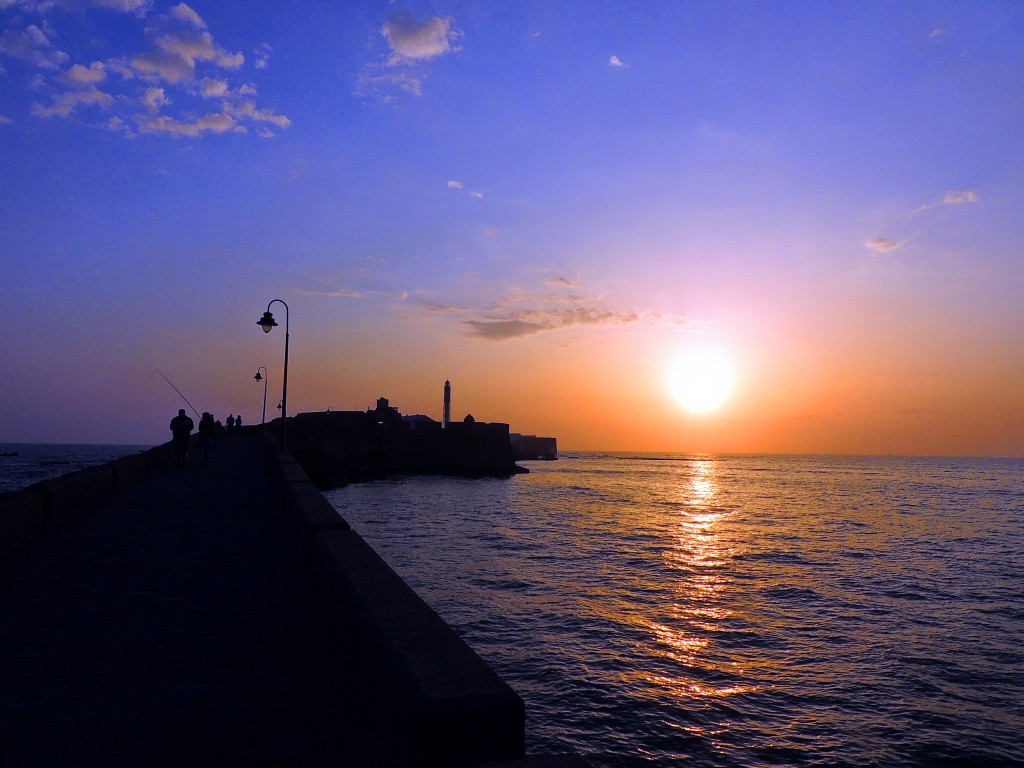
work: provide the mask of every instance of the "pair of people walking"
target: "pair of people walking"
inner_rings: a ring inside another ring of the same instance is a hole
[[[181,467],[187,467],[192,431],[196,426],[184,409],[180,409],[177,416],[171,420],[170,427],[176,466]],[[199,466],[203,467],[207,466],[212,439],[216,436],[218,426],[210,412],[204,412],[200,420],[198,428],[198,438],[196,444]]]

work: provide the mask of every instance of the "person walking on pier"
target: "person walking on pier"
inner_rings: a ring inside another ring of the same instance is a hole
[[[207,466],[210,448],[212,440],[216,433],[216,425],[213,416],[208,412],[204,412],[200,420],[198,427],[198,437],[197,441],[198,461],[200,467]]]
[[[187,465],[188,451],[191,433],[194,427],[194,423],[191,418],[187,415],[185,409],[179,409],[178,415],[170,421],[170,429],[172,432],[172,440],[177,466],[183,467]]]

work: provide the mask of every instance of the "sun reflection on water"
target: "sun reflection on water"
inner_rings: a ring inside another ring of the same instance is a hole
[[[676,499],[678,517],[670,546],[664,553],[666,567],[675,573],[674,584],[675,599],[669,610],[670,622],[650,622],[648,628],[652,636],[653,653],[661,658],[674,663],[675,675],[666,675],[664,668],[657,674],[643,675],[649,684],[676,699],[708,699],[721,698],[752,691],[754,687],[725,682],[719,679],[732,670],[722,668],[714,652],[715,634],[730,630],[726,623],[735,616],[725,597],[733,582],[727,567],[737,551],[722,535],[722,523],[734,513],[719,503],[718,461],[712,459],[701,459],[686,463]]]

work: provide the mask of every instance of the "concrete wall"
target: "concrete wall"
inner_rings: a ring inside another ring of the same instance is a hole
[[[379,700],[373,703],[380,706],[413,765],[477,766],[484,762],[522,759],[525,747],[525,709],[522,699],[428,606],[346,522],[315,487],[289,453],[279,451],[276,440],[264,433],[268,453],[284,487],[283,513],[294,545],[300,547],[313,587],[321,597],[328,618],[359,652],[357,659]],[[44,535],[47,530],[152,472],[174,464],[170,443],[110,463],[78,471],[0,496],[0,557]]]
[[[338,632],[345,633],[358,649],[359,663],[373,682],[379,698],[374,704],[392,719],[396,737],[404,740],[411,765],[474,766],[486,761],[520,759],[525,752],[525,709],[522,699],[431,609],[343,519],[312,484],[294,459],[270,442],[286,486],[286,514],[296,542],[302,547],[310,565],[310,578]]]
[[[173,464],[173,455],[169,443],[101,465],[89,467],[36,483],[23,489],[0,494],[0,558],[41,537],[51,528],[77,515],[82,511],[108,497],[117,490],[138,481],[148,472]]]

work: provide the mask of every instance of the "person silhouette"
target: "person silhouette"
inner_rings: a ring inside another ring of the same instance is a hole
[[[191,433],[194,427],[194,423],[184,409],[179,409],[178,415],[171,420],[169,427],[172,432],[172,443],[177,466],[182,467],[187,466],[188,452]]]
[[[240,429],[242,425],[242,419],[241,415],[237,415],[235,418],[235,426],[236,430]]]
[[[216,426],[213,416],[208,412],[204,412],[200,420],[198,427],[198,435],[197,446],[199,467],[203,467],[207,466],[210,446],[213,438],[216,432]]]
[[[233,414],[229,414],[226,421],[226,425],[228,433],[232,432],[235,426],[235,418]]]

